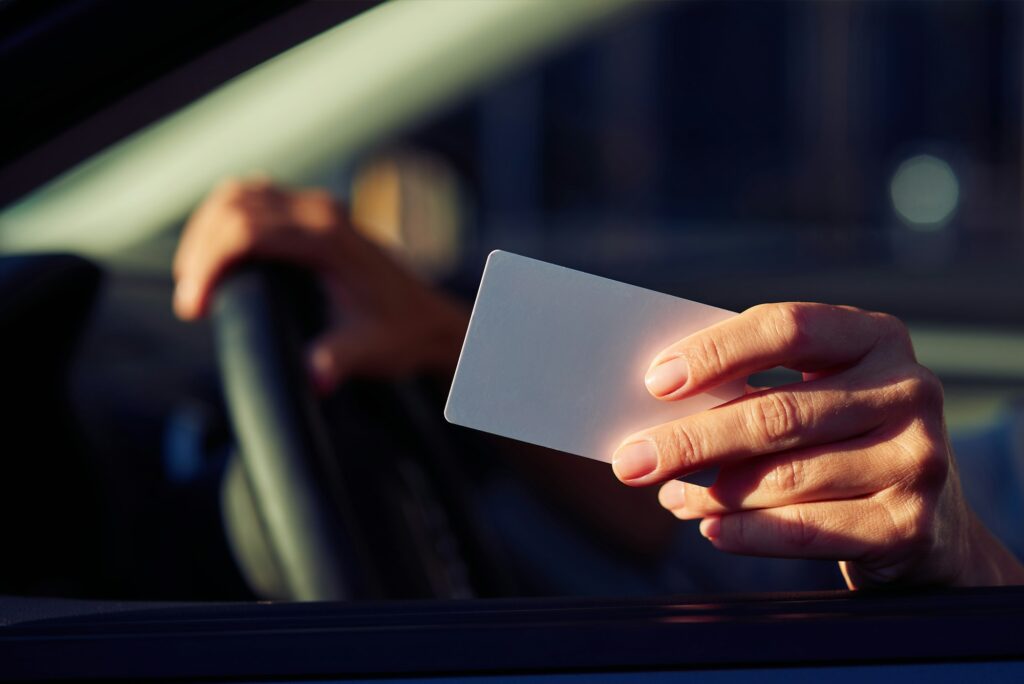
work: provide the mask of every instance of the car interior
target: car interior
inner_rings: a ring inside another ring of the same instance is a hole
[[[263,175],[290,187],[324,187],[347,205],[355,225],[422,277],[471,303],[488,253],[499,248],[736,311],[768,301],[828,301],[888,312],[908,322],[919,360],[942,378],[947,421],[969,500],[989,527],[1018,556],[1024,552],[1024,494],[1008,486],[1024,480],[1024,125],[1024,6],[1014,2],[748,0],[673,2],[241,1],[160,3],[2,0],[0,9],[0,70],[10,94],[0,148],[0,352],[3,461],[0,492],[5,558],[0,570],[0,652],[11,653],[11,676],[237,678],[528,672],[644,671],[696,667],[899,662],[934,680],[964,676],[951,665],[938,674],[921,664],[944,659],[971,662],[994,678],[1020,675],[1020,588],[855,599],[848,596],[837,570],[832,584],[778,580],[751,560],[750,575],[707,577],[696,603],[667,598],[661,586],[635,581],[658,562],[557,505],[562,492],[612,480],[605,465],[537,448],[529,456],[557,461],[566,480],[537,484],[516,469],[520,445],[447,424],[441,415],[448,387],[431,376],[392,382],[350,377],[329,397],[317,397],[306,378],[301,350],[323,326],[323,298],[309,274],[276,262],[245,262],[220,282],[209,318],[188,324],[173,316],[171,262],[188,214],[221,178]],[[738,657],[719,645],[727,638],[762,641],[761,626],[777,608],[791,631]],[[109,657],[122,634],[150,631],[154,641],[123,661]],[[200,638],[216,639],[222,656],[175,663],[174,649],[198,647]],[[991,489],[992,453],[1013,452],[1003,490]],[[925,625],[954,639],[901,638],[901,624]],[[625,661],[594,646],[621,638],[636,646]],[[243,672],[228,663],[257,644],[265,651]],[[831,644],[870,629],[855,657]],[[344,632],[355,655],[340,666],[331,644]],[[33,671],[58,640],[68,660]],[[673,652],[661,630],[680,630],[690,645]],[[405,628],[401,658],[381,638]],[[788,382],[789,370],[759,376],[759,385]],[[504,638],[522,645],[513,659],[494,645]],[[656,506],[655,491],[637,491],[636,506]],[[155,634],[178,640],[160,650]]]

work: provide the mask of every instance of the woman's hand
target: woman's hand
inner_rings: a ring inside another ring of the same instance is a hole
[[[944,423],[942,386],[934,375],[917,363],[906,328],[894,317],[850,308],[817,304],[790,303],[759,306],[686,338],[659,353],[645,377],[648,390],[659,399],[674,401],[764,369],[783,366],[803,372],[804,382],[755,391],[725,405],[631,435],[613,455],[613,469],[620,481],[636,486],[662,483],[659,502],[681,519],[703,518],[699,529],[718,549],[741,554],[838,560],[850,588],[900,583],[972,585],[1024,582],[1024,568],[981,526],[965,503]],[[673,479],[712,466],[722,466],[716,482],[708,489]]]
[[[269,258],[309,267],[317,272],[332,304],[334,325],[310,346],[308,361],[313,379],[320,392],[330,391],[342,378],[352,375],[395,377],[426,371],[449,372],[454,369],[468,321],[468,312],[452,299],[428,286],[351,228],[342,207],[327,193],[320,190],[287,190],[263,181],[226,181],[213,191],[193,214],[186,227],[174,261],[175,290],[174,307],[179,317],[189,320],[204,316],[217,281],[234,263],[250,257]]]

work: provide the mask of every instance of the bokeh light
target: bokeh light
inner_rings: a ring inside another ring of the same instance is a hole
[[[919,230],[935,230],[944,227],[956,210],[959,200],[959,183],[953,170],[947,162],[935,156],[923,154],[906,159],[897,169],[890,183],[890,194],[895,211],[910,227]]]
[[[433,278],[448,276],[459,262],[464,220],[459,178],[452,166],[441,157],[412,149],[401,149],[379,154],[357,168],[351,191],[351,214],[354,225],[368,237],[392,251],[421,274]]]

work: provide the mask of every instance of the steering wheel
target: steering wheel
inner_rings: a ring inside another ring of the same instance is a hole
[[[473,486],[457,458],[459,447],[446,438],[443,425],[425,405],[416,383],[347,383],[328,402],[317,400],[302,362],[304,342],[318,331],[322,317],[322,299],[312,277],[290,266],[257,262],[243,264],[222,278],[213,299],[212,316],[220,376],[237,446],[242,479],[282,596],[295,600],[345,600],[365,598],[458,597],[503,594],[513,585],[489,534],[474,511]]]
[[[309,322],[308,287],[301,274],[281,266],[251,264],[240,267],[226,277],[215,293],[212,309],[218,361],[223,387],[244,473],[256,504],[256,512],[290,599],[346,599],[366,592],[360,570],[367,567],[360,531],[343,522],[351,517],[338,515],[345,505],[344,480],[336,474],[338,464],[331,457],[324,420],[299,363],[303,317]],[[306,300],[306,312],[298,308]]]

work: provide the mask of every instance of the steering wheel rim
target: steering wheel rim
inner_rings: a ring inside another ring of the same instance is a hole
[[[431,410],[427,387],[411,379],[397,383],[347,382],[324,404],[314,393],[303,361],[306,341],[322,329],[323,297],[313,277],[306,271],[280,263],[246,262],[224,276],[214,295],[212,313],[219,370],[249,497],[262,528],[263,547],[276,566],[275,586],[284,586],[287,598],[298,600],[345,600],[371,598],[449,598],[516,593],[517,581],[509,569],[498,537],[479,514],[483,505],[459,455],[476,453],[440,419],[442,409]],[[332,410],[330,430],[323,414]]]
[[[301,363],[303,333],[312,320],[310,303],[317,301],[310,277],[293,268],[277,264],[247,263],[229,272],[218,286],[212,301],[212,317],[218,366],[228,410],[248,482],[257,503],[258,514],[290,598],[297,600],[345,600],[377,594],[370,558],[351,511],[346,511],[345,479],[339,476],[319,405]]]

